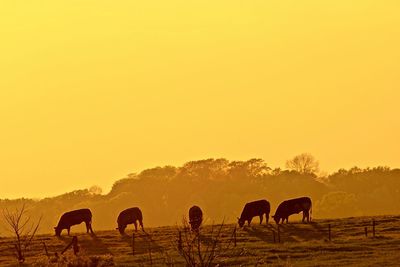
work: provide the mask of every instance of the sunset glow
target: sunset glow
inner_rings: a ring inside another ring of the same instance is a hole
[[[400,168],[400,105],[400,1],[347,0],[331,1],[308,0],[304,1],[107,1],[82,0],[44,1],[1,1],[0,6],[0,198],[35,197],[42,198],[98,184],[107,193],[114,182],[130,173],[156,166],[178,165],[191,160],[222,157],[232,160],[263,158],[269,166],[284,168],[286,160],[306,151],[320,161],[320,170],[328,172],[357,165],[361,167],[384,165]]]

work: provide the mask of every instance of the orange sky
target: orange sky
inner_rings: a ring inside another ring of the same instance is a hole
[[[374,1],[363,0],[249,1],[152,1],[45,0],[41,1],[1,1],[0,6],[0,198],[49,196],[96,184],[108,191],[113,182],[129,173],[164,164],[179,165],[189,160],[219,157],[234,159],[263,158],[271,167],[284,166],[286,159],[303,152],[312,153],[321,163],[321,169],[329,172],[342,167],[387,165],[400,168],[399,150],[400,124],[399,114],[400,84],[400,2],[396,0]]]

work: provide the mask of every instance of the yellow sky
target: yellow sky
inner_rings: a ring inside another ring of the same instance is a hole
[[[38,197],[49,196],[97,184],[107,191],[114,181],[128,173],[159,165],[178,165],[190,160],[217,157],[232,159],[264,158],[271,166],[284,166],[285,160],[301,152],[310,152],[320,161],[322,170],[332,171],[342,167],[386,165],[400,168],[400,106],[400,2],[396,0],[274,1],[264,0],[156,1],[54,0],[28,1],[17,0],[0,2],[0,198],[25,196]]]

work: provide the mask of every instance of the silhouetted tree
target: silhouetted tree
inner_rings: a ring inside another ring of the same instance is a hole
[[[271,169],[267,165],[264,160],[255,158],[245,161],[233,161],[229,163],[228,168],[229,166],[228,172],[231,177],[235,179],[247,179],[258,178],[268,174]]]
[[[34,237],[40,225],[41,219],[39,219],[37,223],[31,223],[31,217],[26,215],[26,208],[24,203],[22,207],[11,212],[7,208],[3,212],[3,216],[8,226],[10,231],[15,235],[15,240],[14,247],[16,252],[16,256],[19,262],[22,263],[25,261],[25,256],[26,252]]]
[[[286,166],[288,169],[296,171],[302,174],[316,174],[319,170],[319,162],[315,160],[315,159],[312,155],[307,153],[303,153],[294,157],[293,159],[289,160],[286,162]]]
[[[101,195],[103,190],[102,189],[102,188],[96,185],[94,185],[89,188],[89,192],[94,195]]]
[[[0,210],[14,210],[21,207],[23,203],[30,207],[31,222],[39,219],[38,214],[45,214],[41,223],[40,232],[45,233],[51,232],[63,212],[81,208],[90,208],[94,215],[93,221],[95,229],[106,229],[115,228],[116,218],[121,210],[136,206],[141,208],[147,226],[174,225],[191,206],[198,205],[203,208],[205,224],[224,219],[231,222],[239,215],[244,203],[254,200],[267,198],[273,207],[286,199],[305,195],[310,196],[315,204],[314,209],[316,217],[327,217],[388,214],[398,214],[400,210],[400,169],[391,169],[387,167],[341,169],[327,177],[323,182],[313,174],[317,169],[317,163],[312,156],[310,161],[305,161],[306,165],[299,164],[299,169],[282,170],[278,168],[271,170],[262,159],[252,159],[245,161],[229,161],[225,159],[208,159],[190,162],[178,167],[168,166],[151,168],[136,174],[128,174],[127,177],[116,182],[108,194],[97,194],[100,190],[88,189],[78,190],[57,196],[36,200],[28,199],[0,200]],[[302,163],[302,161],[292,159],[293,163]],[[336,201],[338,205],[332,207],[331,203]]]

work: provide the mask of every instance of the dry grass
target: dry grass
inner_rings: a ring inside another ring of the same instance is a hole
[[[273,243],[272,231],[277,229],[275,224],[265,225],[254,225],[237,231],[237,246],[223,252],[215,259],[214,263],[224,266],[349,266],[398,266],[400,259],[400,216],[381,216],[377,217],[364,217],[328,220],[317,220],[310,224],[294,223],[280,226],[282,243]],[[139,232],[135,235],[135,252],[132,256],[132,231],[127,231],[129,235],[121,237],[117,231],[102,231],[92,235],[81,233],[77,234],[80,248],[80,258],[76,258],[69,250],[64,255],[68,261],[78,263],[64,266],[110,266],[114,264],[118,266],[183,266],[185,262],[176,247],[178,232],[177,227],[158,227],[147,229],[147,233]],[[70,241],[72,237],[63,236],[59,238],[51,235],[40,235],[33,242],[26,256],[26,265],[49,266],[63,266],[48,264],[54,261],[54,252],[60,253]],[[18,265],[12,245],[12,238],[0,238],[0,266]],[[227,244],[232,241],[232,232],[235,225],[223,225],[220,236],[221,244]],[[201,230],[201,241],[206,249],[206,243],[211,241],[211,226],[204,226]],[[372,219],[376,220],[376,237],[372,238]],[[328,223],[332,228],[332,241],[328,242]],[[50,261],[45,255],[43,242],[46,243],[50,257]],[[369,232],[369,237],[365,238],[364,229],[367,225]]]

